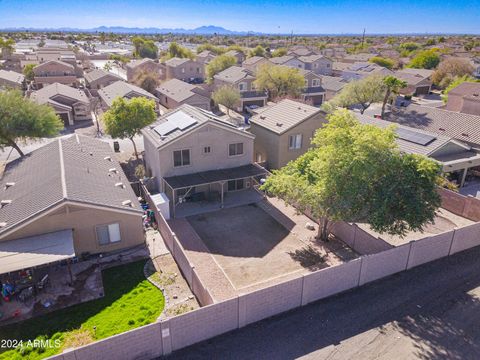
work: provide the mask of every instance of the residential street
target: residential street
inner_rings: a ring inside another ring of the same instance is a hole
[[[480,359],[480,246],[472,250],[438,261],[363,287],[261,322],[174,353],[168,359],[330,359]]]

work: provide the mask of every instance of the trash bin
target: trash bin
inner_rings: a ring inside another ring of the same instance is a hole
[[[114,151],[116,152],[120,152],[120,146],[118,141],[114,141],[113,143]]]

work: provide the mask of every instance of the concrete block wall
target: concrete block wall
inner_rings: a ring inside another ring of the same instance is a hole
[[[464,227],[456,229],[453,238],[452,247],[451,245],[450,255],[476,246],[480,245],[480,223],[476,223],[469,226]]]
[[[304,275],[303,280],[304,281],[303,286],[302,305],[304,305],[353,288],[358,286],[362,261],[361,257],[338,266],[326,268],[315,272]]]
[[[388,276],[406,269],[410,251],[411,243],[409,243],[404,245],[375,254],[363,256],[359,284],[360,285]]]
[[[332,227],[331,232],[333,234],[344,242],[349,246],[354,249],[355,231],[354,225],[343,221],[338,221],[340,222],[335,222]]]
[[[239,327],[267,318],[294,308],[301,306],[302,302],[303,284],[303,277],[300,277],[253,292],[239,296]]]
[[[193,265],[189,261],[183,248],[176,236],[173,236],[173,246],[171,252],[176,262],[189,285],[193,292],[194,291],[193,286]]]
[[[214,303],[214,300],[207,288],[204,286],[198,275],[196,269],[195,271],[195,267],[192,271],[192,290],[193,292],[196,296],[201,306],[203,306],[210,305]]]
[[[444,257],[449,255],[455,231],[451,229],[451,231],[428,237],[411,243],[411,247],[407,269]]]
[[[474,221],[480,221],[480,199],[476,198],[472,196],[465,196],[453,191],[441,188],[437,190],[442,200],[442,207],[449,211],[453,213],[467,218]]]
[[[362,255],[379,253],[389,249],[393,248],[393,246],[382,239],[374,236],[362,229],[358,225],[354,224],[355,229],[354,244],[353,249],[357,252]]]

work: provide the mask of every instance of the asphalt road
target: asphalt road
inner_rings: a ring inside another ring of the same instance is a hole
[[[249,326],[173,353],[168,359],[327,359],[331,360],[346,359],[480,359],[480,247],[434,262],[342,294]]]

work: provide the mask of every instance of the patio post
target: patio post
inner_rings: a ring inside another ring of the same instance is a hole
[[[224,182],[219,183],[221,184],[221,208],[225,207],[224,206]]]
[[[460,185],[460,187],[463,187],[465,182],[466,177],[468,170],[468,168],[465,168],[463,171],[461,180]]]
[[[176,206],[176,191],[172,186],[173,194],[173,218],[176,218],[175,213],[176,215],[176,210],[175,212]]]

